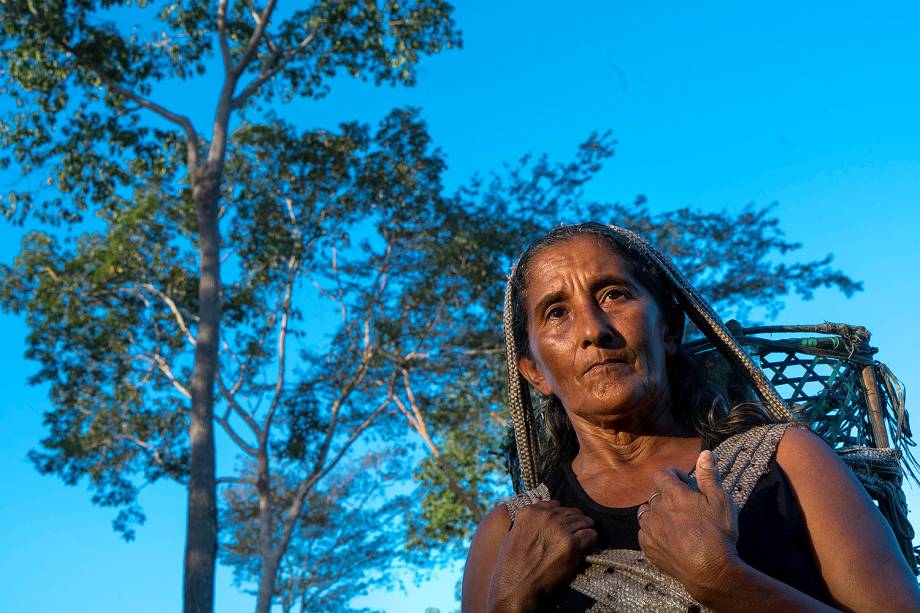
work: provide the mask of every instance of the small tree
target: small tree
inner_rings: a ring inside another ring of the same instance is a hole
[[[188,485],[188,505],[184,581],[184,611],[211,612],[217,533],[214,426],[216,421],[246,452],[268,448],[268,429],[281,400],[276,392],[263,427],[249,420],[233,396],[241,389],[235,381],[223,395],[231,413],[215,413],[215,385],[221,373],[222,322],[253,323],[245,307],[285,286],[278,317],[257,327],[286,329],[293,282],[324,230],[311,224],[357,213],[333,185],[304,186],[303,181],[333,181],[348,171],[349,147],[361,148],[347,132],[327,141],[321,131],[297,136],[266,107],[271,101],[321,97],[339,72],[384,83],[413,84],[419,57],[460,43],[445,1],[421,0],[409,3],[320,0],[284,13],[275,1],[161,2],[42,2],[12,0],[2,3],[2,90],[18,107],[0,123],[1,166],[23,171],[25,186],[6,195],[5,212],[12,220],[54,224],[82,222],[88,212],[97,218],[77,240],[62,242],[49,234],[31,234],[14,271],[5,274],[5,307],[31,312],[30,355],[43,365],[33,382],[51,382],[53,411],[45,418],[52,432],[34,459],[42,471],[58,473],[70,483],[88,475],[98,504],[126,507],[115,522],[126,534],[141,515],[136,503],[136,479],[179,478]],[[270,193],[271,200],[237,205],[267,172],[277,151],[247,158],[241,149],[277,135],[297,143],[313,169],[286,183],[269,173],[276,187],[309,191]],[[203,130],[190,119],[190,101],[159,101],[161,84],[218,72],[209,129]],[[262,229],[284,214],[297,229],[282,235],[254,259],[249,249],[267,245],[242,239],[244,227]],[[222,258],[237,250],[242,271],[239,282],[222,281]],[[245,445],[228,422],[235,413],[256,437]],[[341,208],[326,214],[315,210],[328,198]],[[264,354],[240,361],[244,373]],[[283,378],[284,332],[277,351]],[[167,385],[182,396],[180,404],[166,395]],[[139,23],[128,28],[126,9]],[[267,610],[263,593],[258,607]]]

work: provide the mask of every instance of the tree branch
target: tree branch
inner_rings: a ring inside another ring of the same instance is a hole
[[[298,487],[291,505],[288,510],[281,539],[275,552],[285,552],[300,515],[305,498],[314,485],[334,468],[351,446],[357,439],[373,422],[384,410],[389,404],[392,398],[392,383],[387,398],[354,430],[349,438],[337,452],[329,463],[321,467],[317,466],[309,477],[303,480]]]
[[[253,58],[257,50],[276,4],[276,0],[269,0],[258,19],[257,25],[250,38],[239,62],[232,72],[232,77],[235,82],[243,73]]]
[[[253,5],[251,0],[245,0],[246,7],[249,9],[250,15],[257,27],[261,20],[260,15]],[[269,49],[273,54],[278,50],[268,32],[264,32],[264,38]]]
[[[194,175],[198,164],[198,148],[199,138],[189,118],[164,107],[118,83],[103,72],[99,66],[85,60],[67,41],[61,40],[54,36],[49,28],[43,28],[48,39],[57,44],[59,48],[73,56],[77,64],[96,75],[100,82],[111,91],[132,101],[182,128],[186,134],[187,165],[190,175]],[[38,17],[37,13],[33,11],[34,16]]]
[[[278,370],[273,397],[264,422],[263,431],[265,440],[259,443],[264,446],[266,444],[272,421],[282,396],[285,374],[286,341],[293,286],[298,266],[295,247],[295,253],[290,256],[288,263],[288,277],[282,302],[282,313],[278,341]],[[291,200],[286,198],[287,206],[292,229],[292,234],[295,241],[300,237],[296,225],[296,218]]]
[[[232,70],[232,61],[229,46],[226,27],[226,16],[228,0],[220,0],[218,7],[217,15],[218,37],[221,54],[225,75],[229,75]]]
[[[183,316],[179,310],[175,302],[170,296],[158,289],[153,285],[149,283],[144,283],[139,285],[158,296],[167,306],[172,313],[180,329],[183,333],[190,344],[194,347],[197,343],[196,340],[190,332]]]
[[[159,451],[149,444],[128,433],[127,429],[123,423],[122,426],[122,433],[125,439],[140,448],[149,455],[150,455],[156,464],[163,466],[164,464],[162,457]]]
[[[246,442],[235,430],[229,422],[227,413],[223,416],[214,415],[214,420],[223,427],[223,428],[228,435],[243,452],[252,457],[257,457],[258,453],[257,449]]]
[[[218,485],[227,484],[240,484],[245,485],[256,486],[256,481],[252,479],[243,478],[239,477],[220,477],[215,480]]]
[[[249,427],[258,440],[262,440],[263,434],[260,427],[251,414],[243,409],[235,399],[234,394],[231,394],[223,382],[222,378],[218,375],[215,379],[222,396],[224,397],[228,404],[228,410],[232,409]]]
[[[448,486],[470,511],[477,520],[484,515],[485,510],[477,501],[477,495],[471,496],[469,491],[463,488],[457,480],[453,471],[444,461],[439,450],[428,433],[424,419],[418,407],[411,387],[408,370],[401,367],[404,386],[414,417],[409,419],[416,431],[424,440],[436,462],[446,478]],[[404,409],[404,413],[409,413]]]
[[[158,352],[154,351],[152,355],[140,354],[132,356],[136,359],[147,361],[148,363],[155,364],[158,370],[167,377],[167,378],[180,393],[187,398],[192,398],[189,390],[175,377],[170,368],[168,363]]]
[[[300,53],[314,40],[316,32],[312,31],[295,47],[289,49],[283,52],[278,49],[266,57],[258,76],[256,77],[233,99],[232,104],[234,108],[238,108],[244,105],[247,99],[255,93],[266,82],[283,70],[290,61]],[[278,60],[277,64],[269,70],[268,65],[274,60]]]

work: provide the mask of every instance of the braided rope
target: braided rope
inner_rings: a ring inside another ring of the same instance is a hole
[[[663,275],[685,313],[722,354],[733,369],[744,377],[757,394],[767,411],[781,422],[797,422],[782,398],[761,370],[746,353],[711,307],[667,257],[634,232],[614,225],[608,226],[622,247],[636,254]],[[527,385],[517,368],[512,325],[511,284],[517,266],[516,262],[509,275],[504,300],[503,321],[508,382],[509,402],[522,479],[525,490],[537,487],[536,453],[540,444],[536,436],[536,426]]]
[[[514,277],[516,265],[512,269],[504,296],[503,320],[506,364],[507,366],[509,403],[522,480],[527,491],[537,486],[537,475],[535,460],[538,443],[536,436],[534,419],[527,383],[518,370],[514,344],[511,299],[512,286],[511,281]]]

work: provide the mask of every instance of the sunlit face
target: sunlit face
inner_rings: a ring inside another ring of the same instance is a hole
[[[544,395],[555,395],[570,414],[601,424],[633,416],[670,399],[666,369],[666,357],[677,350],[679,338],[668,329],[663,315],[648,289],[639,283],[619,255],[597,237],[581,235],[544,249],[533,259],[525,280],[530,355],[519,359],[518,365],[523,375]]]

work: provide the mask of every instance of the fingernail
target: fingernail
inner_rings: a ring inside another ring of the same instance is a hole
[[[701,455],[701,464],[704,468],[711,469],[715,468],[715,464],[714,457],[711,451],[707,450],[704,450]]]

